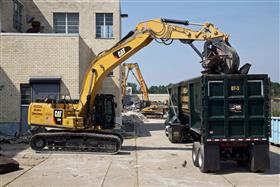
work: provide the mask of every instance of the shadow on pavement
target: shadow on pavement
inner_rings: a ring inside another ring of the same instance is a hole
[[[190,151],[193,149],[186,147],[187,148],[173,147],[151,147],[137,146],[137,148],[134,146],[122,146],[122,150],[129,151],[133,151],[138,150],[136,151],[147,150],[177,150],[186,151]]]
[[[1,149],[0,153],[5,156],[11,158],[15,156],[20,152],[24,151],[24,150],[29,148],[30,147],[29,144],[25,143],[21,143],[17,144],[11,143],[13,144],[1,144]]]
[[[144,137],[151,136],[150,130],[151,131],[157,131],[164,130],[165,128],[164,124],[162,123],[145,123],[147,124],[142,124],[137,127],[137,136],[140,137]],[[163,131],[163,135],[164,137],[164,133]]]
[[[279,154],[275,152],[270,151],[270,169],[265,172],[264,175],[271,175],[280,174],[280,154]]]
[[[221,170],[216,174],[222,174],[241,173],[251,173],[249,170],[249,165],[243,165],[241,166],[236,163],[237,162],[231,161],[227,161],[229,162],[221,162]],[[270,169],[267,170],[263,173],[260,172],[255,174],[264,175],[276,175],[280,174],[280,155],[274,152],[270,151]]]
[[[123,151],[123,149],[118,153],[115,155],[131,155],[131,152],[129,151]]]

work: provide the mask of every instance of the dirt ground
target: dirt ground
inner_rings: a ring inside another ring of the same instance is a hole
[[[280,147],[270,146],[271,154],[271,169],[263,173],[250,173],[246,167],[242,167],[232,162],[221,163],[221,172],[214,174],[205,174],[200,172],[199,169],[193,166],[191,158],[191,144],[171,144],[165,136],[163,120],[151,120],[138,128],[141,137],[125,140],[121,152],[116,155],[57,153],[48,154],[36,153],[26,144],[19,144],[13,145],[9,144],[1,146],[5,154],[17,160],[20,164],[21,170],[3,175],[0,175],[0,186],[130,186],[222,186],[280,186]],[[186,163],[185,168],[183,163]]]

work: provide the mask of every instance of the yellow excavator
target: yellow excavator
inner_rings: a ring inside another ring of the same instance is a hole
[[[156,105],[151,103],[151,102],[149,99],[148,88],[143,77],[139,67],[138,63],[125,63],[123,64],[124,72],[121,85],[122,85],[122,96],[124,99],[126,92],[125,94],[126,88],[126,83],[130,72],[132,72],[133,75],[137,81],[140,87],[140,89],[143,95],[143,99],[140,103],[140,107],[139,105],[140,111],[141,113],[146,116],[153,116],[151,117],[159,116],[163,116],[165,110],[163,106]],[[136,72],[136,76],[135,73],[133,71],[134,68]],[[126,70],[127,68],[127,72]]]
[[[129,74],[131,72],[135,78],[140,87],[140,89],[143,95],[143,100],[141,104],[143,107],[139,107],[142,108],[150,105],[149,95],[148,92],[148,88],[146,84],[140,69],[138,63],[125,63],[121,66],[123,67],[123,72],[121,85],[122,89],[122,96],[123,98],[126,94],[126,85]],[[136,75],[135,74],[133,70],[135,69]]]
[[[30,104],[28,114],[28,122],[30,126],[36,126],[56,128],[55,130],[34,134],[31,138],[30,142],[31,148],[37,151],[77,151],[98,152],[112,154],[119,152],[122,144],[122,139],[121,135],[111,132],[115,125],[114,118],[114,112],[115,104],[112,95],[97,94],[105,77],[111,71],[134,54],[154,40],[167,45],[171,44],[173,40],[178,40],[185,44],[189,44],[202,59],[202,65],[206,72],[215,73],[233,73],[238,71],[239,63],[239,58],[236,52],[228,42],[228,35],[221,32],[211,23],[192,23],[188,21],[165,19],[156,19],[148,21],[139,23],[134,30],[130,32],[110,49],[104,51],[94,59],[85,74],[80,96],[78,101],[64,100],[53,100],[46,98],[44,102],[34,102]],[[206,41],[204,52],[201,54],[193,44],[193,41]],[[197,30],[188,28],[189,25],[200,27]]]

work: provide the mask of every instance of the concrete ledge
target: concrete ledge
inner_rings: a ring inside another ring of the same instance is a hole
[[[0,33],[0,36],[36,36],[40,37],[38,36],[53,37],[78,37],[81,35],[77,34],[70,34],[54,33]]]

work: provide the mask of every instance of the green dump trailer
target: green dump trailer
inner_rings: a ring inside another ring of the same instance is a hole
[[[270,122],[269,79],[267,75],[261,75],[257,74],[245,75],[236,74],[232,75],[203,75],[197,78],[170,85],[169,90],[171,97],[172,103],[176,103],[176,107],[178,107],[178,118],[184,120],[180,123],[192,133],[188,133],[194,141],[192,151],[192,159],[195,166],[199,167],[202,172],[214,172],[220,170],[220,161],[233,160],[240,164],[248,164],[253,172],[266,170],[270,167],[269,148]]]

